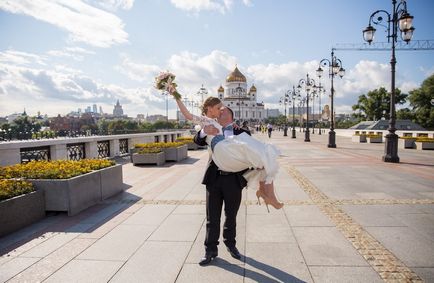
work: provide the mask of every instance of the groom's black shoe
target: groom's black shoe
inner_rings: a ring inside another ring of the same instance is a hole
[[[235,247],[227,247],[227,249],[233,258],[240,260],[241,259],[241,255],[237,248]]]
[[[214,258],[218,256],[218,252],[216,251],[207,251],[204,256],[199,263],[200,266],[204,266],[210,263]]]

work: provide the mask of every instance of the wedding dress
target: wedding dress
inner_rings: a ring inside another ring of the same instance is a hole
[[[219,134],[215,136],[211,135],[206,135],[206,143],[212,147],[212,159],[220,170],[228,172],[238,172],[249,168],[254,170],[247,171],[244,176],[248,182],[248,187],[257,187],[259,181],[265,181],[266,184],[271,184],[275,177],[279,168],[277,160],[280,152],[274,145],[263,143],[245,133],[224,137],[221,125],[214,119],[204,116],[199,116],[193,115],[193,122],[203,126],[212,125],[219,130]]]

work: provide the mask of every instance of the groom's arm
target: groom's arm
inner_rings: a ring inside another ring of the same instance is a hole
[[[219,132],[219,130],[215,127],[212,125],[205,125],[203,129],[196,133],[196,134],[194,137],[193,141],[200,146],[204,146],[208,145],[206,141],[207,134],[208,135],[217,135]]]
[[[206,140],[206,136],[205,134],[202,138],[201,136],[201,132],[202,130],[198,132],[197,132],[193,139],[194,143],[195,143],[200,146],[207,146]]]

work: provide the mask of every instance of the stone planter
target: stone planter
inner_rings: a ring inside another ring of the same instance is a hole
[[[399,139],[399,143],[400,147],[407,149],[412,149],[416,148],[416,143],[415,145],[416,138],[407,138],[403,139]]]
[[[367,141],[370,143],[382,143],[383,141],[382,142],[382,137],[367,137]]]
[[[0,237],[15,231],[33,223],[45,217],[45,209],[44,192],[40,190],[23,195],[18,196],[7,200],[0,201]]]
[[[189,143],[187,144],[188,150],[198,150],[199,148],[199,147],[196,143],[192,142],[193,143]]]
[[[45,207],[46,211],[66,211],[70,217],[98,203],[102,200],[123,190],[122,181],[122,168],[120,164],[110,167],[95,171],[68,179],[34,179],[30,180],[37,190],[43,190],[45,194]]]
[[[159,152],[161,153],[152,153],[138,154],[136,153],[132,154],[132,161],[133,165],[140,164],[155,164],[158,166],[160,166],[164,164],[166,160],[165,157],[165,153],[163,152]]]
[[[419,142],[415,141],[416,149],[421,150],[434,150],[434,142]]]
[[[122,165],[118,164],[110,167],[104,168],[98,171],[101,177],[101,200],[104,200],[119,193],[123,191],[123,176]]]
[[[187,158],[188,154],[188,152],[187,154],[188,149],[187,145],[181,145],[183,146],[175,147],[163,148],[163,150],[165,154],[165,160],[168,161],[180,161],[186,158]]]
[[[352,137],[352,141],[354,142],[365,143],[367,142],[366,135],[353,135]]]

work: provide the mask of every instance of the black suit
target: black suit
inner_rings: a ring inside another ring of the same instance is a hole
[[[242,195],[242,189],[248,184],[242,175],[245,171],[234,173],[221,172],[214,162],[211,161],[205,173],[202,184],[206,185],[207,194],[206,197],[206,211],[207,219],[205,244],[207,252],[216,252],[219,243],[221,214],[223,203],[225,204],[225,221],[223,231],[223,236],[225,245],[230,248],[235,247],[236,243],[236,217],[240,206]],[[197,133],[194,138],[194,142],[199,145],[203,146],[207,145],[205,138],[200,138]],[[237,135],[245,131],[241,129],[234,129],[234,134]]]

